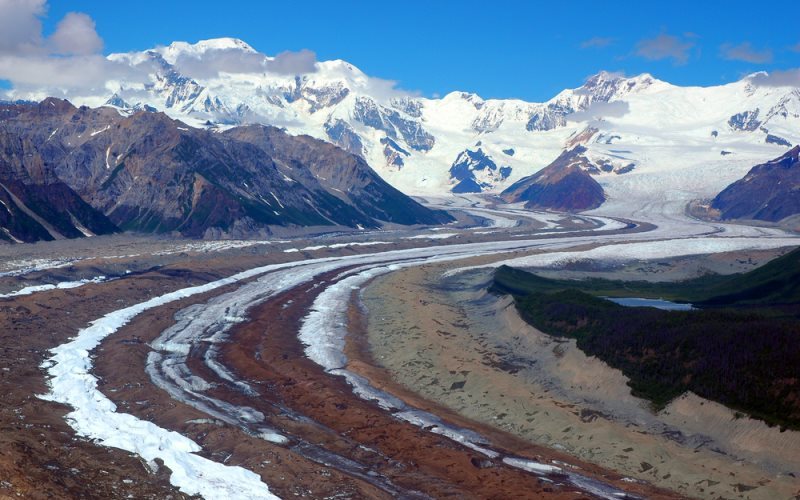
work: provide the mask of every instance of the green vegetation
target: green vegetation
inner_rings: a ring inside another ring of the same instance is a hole
[[[577,289],[596,296],[657,298],[702,306],[719,306],[800,304],[800,247],[748,273],[729,275],[708,275],[680,282],[655,282],[611,280],[594,278],[580,281],[548,279],[505,266],[498,269],[492,286],[495,292],[522,295],[532,293],[549,293],[560,290]]]
[[[634,394],[650,400],[658,410],[684,392],[691,391],[771,424],[800,430],[800,253],[798,249],[749,273],[729,276],[710,276],[677,283],[646,283],[594,279],[583,281],[549,279],[507,267],[497,269],[491,291],[512,294],[523,319],[538,329],[551,335],[576,339],[578,347],[589,355],[596,356],[626,374]],[[629,308],[604,299],[598,295],[624,297],[662,297],[695,304],[699,309],[691,311],[668,311],[652,308]]]

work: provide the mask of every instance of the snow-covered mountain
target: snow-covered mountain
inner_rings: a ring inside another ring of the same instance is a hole
[[[649,174],[681,171],[669,188],[678,190],[693,189],[710,195],[745,173],[748,167],[779,155],[800,140],[800,88],[772,86],[767,74],[755,74],[730,84],[712,87],[677,87],[646,74],[630,77],[604,72],[591,77],[580,87],[564,90],[546,103],[535,103],[511,99],[484,99],[472,93],[454,92],[437,99],[414,96],[395,89],[391,83],[370,77],[344,60],[312,62],[299,69],[258,52],[241,40],[223,38],[191,44],[180,42],[146,51],[109,55],[109,59],[131,67],[133,73],[146,75],[145,81],[117,81],[103,95],[67,96],[79,104],[116,106],[122,110],[154,108],[195,126],[225,128],[240,124],[263,123],[285,128],[291,134],[306,134],[326,140],[362,157],[386,180],[407,193],[499,191],[547,166],[565,150],[582,144],[591,164],[603,166],[593,173],[614,199],[616,187],[638,184]]]

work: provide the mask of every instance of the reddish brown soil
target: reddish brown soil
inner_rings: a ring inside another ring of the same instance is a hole
[[[0,301],[0,442],[0,497],[53,498],[118,498],[130,495],[136,498],[176,498],[181,496],[168,483],[169,472],[164,469],[157,475],[150,473],[140,459],[126,452],[98,446],[76,436],[63,418],[70,409],[62,405],[41,400],[35,395],[47,393],[45,374],[39,366],[48,355],[47,350],[66,341],[90,321],[108,312],[146,299],[154,294],[188,286],[187,282],[152,273],[132,280],[122,280],[70,290],[61,290]]]

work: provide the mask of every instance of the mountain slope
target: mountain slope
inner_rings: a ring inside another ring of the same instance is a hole
[[[71,217],[83,217],[80,224],[92,231],[102,227],[89,214],[111,227],[142,232],[176,232],[192,237],[270,233],[270,226],[321,226],[378,227],[384,222],[432,224],[451,220],[446,214],[428,210],[385,183],[362,160],[327,143],[308,138],[293,137],[277,129],[250,127],[245,130],[231,129],[224,134],[192,128],[161,113],[142,111],[122,115],[112,108],[76,108],[68,102],[50,98],[37,105],[21,105],[4,114],[0,121],[6,142],[6,165],[30,162],[28,169],[6,168],[7,186],[28,185],[26,175],[33,171],[43,179],[38,183],[56,187],[42,194],[40,190],[26,196],[35,202],[43,217],[66,237],[81,236],[77,230],[68,233],[61,213],[67,211]],[[15,209],[14,221],[6,213],[2,227],[35,226]],[[20,240],[50,239],[39,228]],[[9,144],[24,144],[26,148],[11,148]],[[72,192],[72,198],[60,201],[66,194]],[[268,141],[254,140],[268,136]]]
[[[796,146],[783,155],[769,162],[754,166],[745,177],[730,185],[713,199],[711,207],[720,211],[722,219],[750,219],[776,222],[793,215],[800,213],[800,146]]]
[[[599,183],[588,172],[601,170],[591,162],[585,154],[587,149],[581,145],[576,147],[563,153],[552,163],[532,176],[521,179],[500,194],[507,203],[525,202],[525,208],[548,209],[563,211],[581,211],[599,207],[605,199],[605,193]]]
[[[384,221],[402,224],[438,224],[453,220],[444,212],[432,211],[415,202],[387,183],[369,167],[361,157],[349,153],[329,143],[307,136],[291,136],[273,127],[253,125],[228,130],[222,136],[254,145],[276,160],[289,167],[300,166],[311,174],[305,181],[319,184],[327,193],[355,206],[366,216]]]
[[[40,148],[36,138],[17,133],[12,123],[15,117],[28,112],[44,120],[58,112],[62,103],[47,101],[39,105],[30,106],[18,105],[0,105],[0,240],[19,242],[73,238],[97,234],[106,234],[118,231],[117,227],[104,215],[90,206],[72,189],[58,177],[45,148]]]

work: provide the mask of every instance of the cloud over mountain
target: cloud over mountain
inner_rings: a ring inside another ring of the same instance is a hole
[[[725,44],[721,46],[720,51],[723,58],[727,60],[742,61],[757,64],[771,62],[773,58],[773,52],[769,49],[758,50],[752,47],[751,42],[744,42],[737,45]]]
[[[643,39],[636,44],[636,55],[649,60],[656,60],[671,59],[675,64],[682,65],[687,63],[689,58],[689,52],[695,45],[695,43],[684,38],[663,33],[653,38]]]

